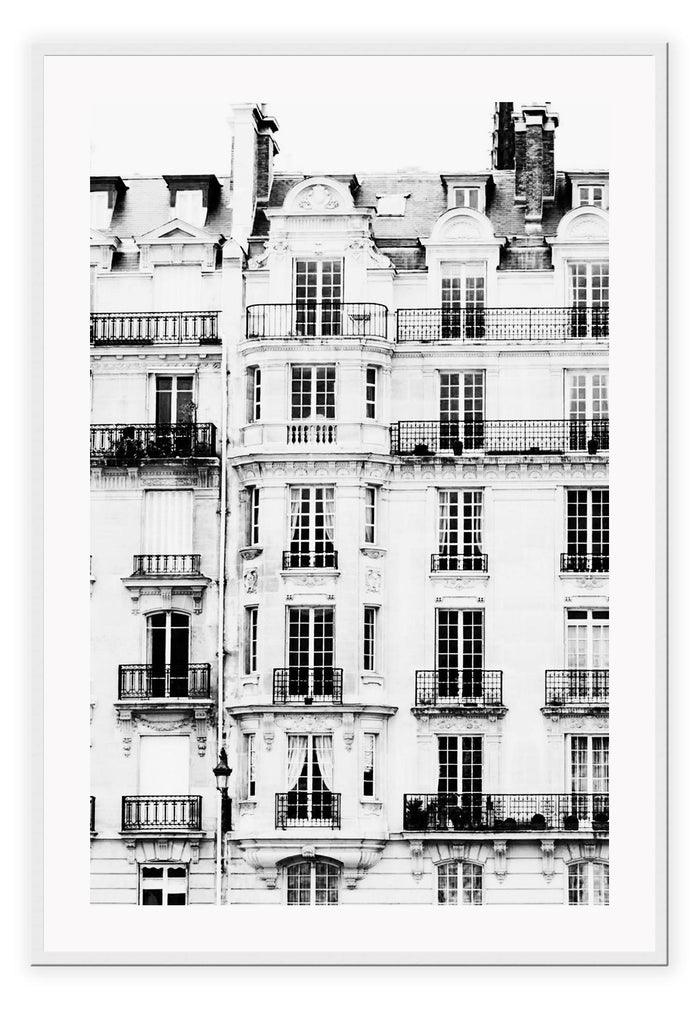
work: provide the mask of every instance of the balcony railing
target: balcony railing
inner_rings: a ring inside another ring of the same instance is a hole
[[[545,705],[580,706],[608,705],[609,700],[609,669],[582,669],[546,670]]]
[[[431,832],[438,831],[565,831],[590,830],[597,832],[607,832],[609,820],[609,794],[486,794],[450,793],[418,793],[404,795],[403,826],[405,831]]]
[[[294,569],[338,569],[338,554],[336,550],[327,551],[284,551],[282,557],[282,566],[283,570]]]
[[[502,670],[468,669],[464,670],[448,669],[416,670],[415,702],[417,706],[463,706],[482,707],[502,705]]]
[[[247,339],[264,338],[289,339],[323,337],[366,337],[387,339],[387,309],[384,305],[373,303],[350,303],[327,301],[290,304],[274,304],[252,305],[247,308],[247,320],[246,335]]]
[[[172,344],[191,345],[219,343],[218,311],[188,312],[163,312],[91,313],[90,318],[90,343],[96,346]]]
[[[480,553],[476,554],[437,554],[431,554],[431,573],[448,571],[463,572],[487,572],[488,566],[488,555]]]
[[[298,421],[287,424],[287,444],[292,445],[332,445],[337,443],[337,425],[330,421],[311,422],[305,421]]]
[[[560,572],[581,573],[609,573],[609,554],[593,553],[589,554],[561,553]]]
[[[436,421],[400,421],[391,425],[391,455],[419,457],[525,454],[533,455],[544,454],[585,453],[592,455],[609,450],[609,419],[511,420],[487,420],[469,419]]]
[[[338,668],[293,667],[295,668],[277,668],[273,670],[273,704],[296,703],[311,704],[316,703],[328,703],[341,704],[343,697],[343,670]]]
[[[125,664],[119,666],[119,700],[144,700],[210,699],[210,664],[198,663],[175,669],[169,666],[157,668],[147,664]]]
[[[479,342],[498,341],[518,343],[556,341],[604,340],[608,338],[609,328],[608,306],[586,308],[576,307],[492,308],[472,306],[451,310],[436,308],[397,309],[397,342],[443,342],[474,341]]]
[[[276,828],[285,829],[291,827],[322,827],[336,829],[341,828],[341,794],[328,792],[316,793],[290,793],[276,793],[275,816]]]
[[[166,795],[164,796],[122,796],[122,831],[148,830],[153,831],[166,829],[201,830],[201,809],[202,799],[200,795]]]
[[[91,427],[90,454],[92,458],[100,458],[117,465],[137,465],[145,461],[185,458],[209,458],[215,456],[216,427],[211,423],[186,423],[180,424],[108,424]]]
[[[94,796],[90,796],[90,831],[95,833],[95,810],[96,802]]]
[[[197,554],[180,555],[170,554],[163,555],[135,555],[133,565],[133,575],[174,576],[181,576],[200,575],[201,555]]]

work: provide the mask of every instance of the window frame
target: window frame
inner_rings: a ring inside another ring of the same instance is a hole
[[[362,733],[361,760],[361,802],[380,802],[379,787],[380,780],[379,765],[380,733],[375,729],[365,729]],[[367,792],[367,770],[368,766],[367,741],[370,748],[370,767],[372,774],[370,781],[371,792]]]
[[[259,670],[259,605],[245,606],[244,614],[243,659],[243,669],[246,676],[257,674]]]
[[[288,417],[290,422],[295,424],[325,422],[333,424],[337,422],[337,409],[338,381],[337,364],[332,362],[321,363],[290,363],[289,368],[289,400]],[[297,378],[300,382],[300,401],[296,406],[301,414],[305,405],[304,396],[304,384],[303,371],[310,371],[310,387],[307,393],[308,397],[307,403],[310,409],[310,415],[304,416],[300,414],[294,416],[294,374],[298,371],[301,375]],[[333,372],[326,375],[324,383],[325,393],[324,408],[332,407],[332,415],[318,411],[318,374],[320,370]],[[327,400],[331,392],[331,403]]]
[[[366,485],[364,495],[364,544],[374,546],[378,544],[379,513],[380,487],[376,485]]]
[[[373,422],[378,420],[379,402],[379,384],[381,373],[381,367],[376,364],[368,364],[365,370],[365,418],[369,421]]]
[[[177,862],[146,862],[139,865],[138,876],[138,906],[156,906],[165,907],[175,905],[189,905],[189,875],[188,864]],[[161,904],[147,904],[143,902],[144,891],[154,891],[156,887],[152,886],[144,887],[144,870],[162,870],[162,891],[163,899]],[[168,883],[170,879],[168,871],[173,870],[184,870],[184,902],[176,904],[168,903],[168,896],[173,895],[180,895],[176,886],[171,892]]]
[[[246,393],[245,397],[246,405],[246,420],[247,424],[260,422],[262,415],[262,373],[260,365],[257,364],[246,367]]]
[[[246,546],[253,547],[259,546],[260,542],[260,526],[259,522],[260,502],[260,488],[256,485],[252,485],[246,488],[246,495],[247,501],[245,529],[245,540]]]
[[[447,860],[434,864],[434,903],[438,906],[481,906],[485,903],[484,896],[485,889],[484,884],[484,870],[483,865],[475,861],[469,860],[458,861],[454,860]],[[456,867],[456,901],[439,900],[439,892],[447,887],[440,885],[440,874],[443,869],[448,869]],[[473,876],[479,879],[479,885],[472,888],[474,894],[479,893],[479,899],[464,900],[465,882],[464,876],[466,868],[472,872]]]
[[[257,732],[245,732],[243,736],[243,799],[246,801],[257,801],[256,789],[257,749]]]
[[[361,654],[362,674],[378,674],[380,670],[380,651],[379,636],[380,606],[372,604],[364,604],[362,619],[362,649]],[[369,636],[369,620],[372,616],[373,620]],[[367,660],[367,643],[368,647],[369,658]],[[366,663],[370,660],[370,665]]]
[[[329,858],[318,857],[306,858],[301,857],[293,860],[284,865],[284,884],[283,888],[286,906],[302,907],[335,906],[340,904],[342,869],[341,865]],[[310,897],[307,903],[289,901],[290,883],[290,872],[307,865],[309,869],[310,883],[308,890]],[[317,864],[331,868],[336,882],[336,900],[317,903]]]
[[[608,861],[599,859],[573,861],[567,865],[567,906],[608,906],[610,902],[610,866]],[[574,889],[587,897],[584,899],[571,899],[573,889],[572,883],[573,875],[583,874],[583,882],[581,887],[578,881]],[[596,900],[597,892],[601,895],[602,899]]]

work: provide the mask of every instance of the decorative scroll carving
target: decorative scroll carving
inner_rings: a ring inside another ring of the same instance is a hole
[[[507,874],[507,840],[495,840],[493,843],[494,867],[494,872],[500,883]]]
[[[264,743],[267,750],[271,750],[273,745],[274,735],[274,717],[273,713],[264,713],[262,716],[262,734]]]
[[[209,727],[209,714],[208,709],[195,709],[195,727],[198,753],[201,757],[205,756],[206,750]]]
[[[243,580],[245,591],[249,594],[253,594],[257,592],[259,575],[257,568],[250,568],[245,571],[243,575]]]
[[[323,210],[336,209],[339,205],[338,195],[323,185],[317,184],[301,192],[297,202],[298,207],[303,209],[318,210]]]
[[[355,736],[355,719],[353,713],[344,713],[342,716],[342,727],[343,737],[346,748],[349,752],[352,748]]]
[[[411,868],[413,876],[416,881],[420,881],[424,872],[424,864],[423,855],[424,853],[422,841],[410,841],[409,847],[411,858]]]
[[[128,757],[131,752],[133,729],[133,718],[131,710],[117,709],[117,720],[121,733],[123,750],[124,756]]]
[[[542,873],[548,883],[555,874],[554,860],[555,844],[555,840],[540,840],[541,847],[542,869]]]

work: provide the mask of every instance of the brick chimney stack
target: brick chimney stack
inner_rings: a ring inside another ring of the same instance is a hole
[[[555,180],[554,147],[555,130],[559,122],[558,115],[550,111],[550,103],[525,104],[514,117],[515,181],[516,200],[525,204],[525,231],[527,235],[542,235],[543,202],[554,200]]]
[[[231,149],[231,171],[230,188],[232,203],[232,235],[242,248],[246,248],[248,238],[251,232],[258,203],[269,200],[273,178],[273,159],[279,148],[274,137],[278,127],[276,120],[267,114],[265,104],[246,103],[231,105],[228,120],[232,132]]]
[[[491,156],[491,165],[493,169],[504,170],[514,170],[514,128],[513,113],[514,103],[508,102],[496,102],[493,118],[492,149]]]

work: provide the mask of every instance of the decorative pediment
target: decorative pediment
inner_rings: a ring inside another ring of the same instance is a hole
[[[139,236],[134,239],[137,245],[167,243],[174,237],[186,243],[195,243],[222,244],[223,236],[188,223],[180,219],[176,218]]]
[[[153,265],[184,264],[201,264],[203,270],[211,270],[215,269],[216,253],[223,241],[223,236],[196,226],[180,219],[176,218],[133,239],[140,250],[140,268],[144,271],[150,271]]]
[[[608,213],[600,208],[588,206],[584,206],[568,212],[561,220],[558,227],[557,235],[554,241],[559,242],[604,242],[608,240],[609,234],[609,228]]]
[[[425,245],[449,243],[487,243],[492,244],[497,242],[491,223],[485,215],[473,209],[466,208],[450,209],[438,219],[434,225],[431,236],[427,239],[423,240]]]
[[[104,270],[110,270],[111,268],[113,254],[121,246],[121,240],[114,234],[102,231],[95,228],[91,228],[90,233],[90,264]]]
[[[306,214],[321,214],[344,213],[354,210],[354,204],[349,187],[339,180],[324,177],[307,179],[293,187],[287,195],[283,205],[284,212],[298,212]]]

